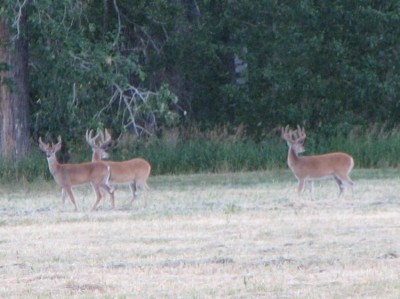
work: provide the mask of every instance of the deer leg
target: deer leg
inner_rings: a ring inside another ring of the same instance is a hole
[[[102,188],[106,190],[106,192],[110,195],[111,207],[113,210],[115,207],[115,202],[114,193],[114,189],[109,185],[111,174],[111,170],[110,166],[107,166],[107,175],[104,180],[103,180],[101,184]]]
[[[114,192],[113,188],[108,185],[105,183],[104,182],[101,186],[110,196],[111,204],[111,208],[114,209],[115,207],[115,203]]]
[[[61,190],[62,200],[63,207],[65,204],[66,197],[66,193],[63,187]]]
[[[65,208],[65,203],[67,194],[66,193],[64,189],[65,188],[61,188],[61,201],[60,210],[64,210]]]
[[[141,187],[140,188],[143,192],[143,200],[145,204],[146,207],[147,205],[147,200],[148,192],[150,189],[148,185],[147,184],[146,180],[141,180],[136,182],[137,187]]]
[[[78,211],[76,203],[74,197],[71,187],[67,188],[63,188],[64,192],[64,197],[66,192],[68,195],[75,208],[75,211]],[[64,199],[62,200],[65,201],[65,196]]]
[[[102,198],[101,193],[98,186],[94,186],[92,183],[92,186],[95,192],[96,196],[96,201],[91,210],[94,211],[95,211],[96,208],[101,199]]]
[[[339,188],[339,191],[338,198],[340,198],[344,190],[344,185],[342,179],[335,175],[334,177],[337,184]]]
[[[337,176],[340,181],[341,181],[343,188],[343,190],[345,186],[351,187],[350,188],[352,192],[352,194],[354,194],[354,190],[353,188],[354,184],[352,180],[350,179],[348,175],[344,175],[346,176],[343,176],[343,179],[341,176]]]
[[[150,189],[151,188],[147,185],[146,181],[145,183],[144,181],[142,185],[145,191],[149,191]]]
[[[352,180],[348,177],[347,180],[347,184],[350,186],[352,194],[354,195],[354,187],[353,189],[354,185],[354,184]]]
[[[345,183],[345,185],[349,186],[353,192],[353,190],[354,182],[352,181],[348,175],[346,175],[342,180],[343,183]]]
[[[309,181],[310,187],[311,199],[314,199],[314,181],[310,180],[312,181]]]
[[[137,187],[136,181],[132,181],[129,185],[132,195],[132,199],[130,204],[132,205],[135,199],[136,199],[136,195]]]
[[[297,190],[299,194],[304,191],[305,180],[303,179],[298,179],[298,185]]]

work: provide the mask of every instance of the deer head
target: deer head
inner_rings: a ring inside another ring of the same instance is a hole
[[[93,138],[93,130],[87,130],[86,133],[86,140],[92,149],[93,154],[92,159],[92,161],[98,161],[104,159],[108,159],[109,155],[107,151],[110,147],[115,145],[116,142],[112,140],[111,136],[107,129],[105,129],[105,133],[104,134],[101,130],[99,134],[98,132]],[[97,140],[100,136],[100,140],[98,145],[96,142],[96,138]]]
[[[298,130],[293,130],[295,131],[289,129],[289,126],[285,126],[287,127],[281,129],[282,133],[282,137],[287,143],[289,147],[289,149],[293,150],[296,155],[305,151],[304,146],[304,142],[306,138],[305,128],[302,129],[298,124],[297,129]]]
[[[50,143],[52,144],[47,144],[42,141],[41,137],[39,137],[39,145],[40,149],[46,153],[47,158],[55,157],[56,152],[57,152],[61,149],[61,145],[62,141],[61,140],[61,136],[58,136],[58,143],[56,144]]]

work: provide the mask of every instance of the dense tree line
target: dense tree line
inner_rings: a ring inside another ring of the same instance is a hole
[[[400,56],[400,2],[385,0],[349,1],[203,0],[105,0],[101,1],[79,0],[42,1],[28,0],[4,0],[0,10],[0,32],[7,32],[2,38],[0,53],[13,56],[14,60],[1,57],[2,89],[11,92],[2,94],[1,104],[12,97],[19,85],[4,79],[8,76],[16,82],[14,61],[23,59],[24,52],[15,51],[15,40],[25,42],[27,46],[28,99],[29,107],[29,130],[22,138],[61,134],[70,140],[81,139],[86,128],[111,127],[117,132],[130,131],[135,134],[155,134],[162,128],[173,126],[196,126],[205,130],[219,126],[236,127],[242,125],[248,138],[260,140],[273,129],[284,124],[300,124],[324,133],[334,130],[345,134],[355,126],[364,127],[378,123],[396,127],[400,119],[399,78]],[[3,132],[5,125],[3,120],[0,125]],[[0,138],[0,144],[7,142]]]

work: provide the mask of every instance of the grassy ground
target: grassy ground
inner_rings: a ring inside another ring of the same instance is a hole
[[[116,298],[359,298],[398,298],[400,294],[400,239],[399,170],[354,170],[352,177],[356,184],[354,195],[348,192],[343,200],[336,200],[337,189],[333,181],[325,181],[317,184],[313,201],[307,192],[299,198],[295,195],[296,181],[288,171],[223,174],[204,174],[184,176],[157,176],[150,179],[152,189],[146,198],[141,197],[130,210],[128,187],[122,186],[116,190],[116,211],[108,211],[108,201],[99,212],[88,212],[94,201],[94,193],[88,188],[82,187],[75,189],[80,212],[74,213],[69,202],[61,210],[59,191],[53,182],[28,183],[17,186],[0,186],[0,298]]]

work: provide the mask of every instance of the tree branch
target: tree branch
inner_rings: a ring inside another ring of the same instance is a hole
[[[121,18],[120,13],[116,0],[113,0],[113,4],[116,12],[117,13],[118,21],[118,32],[114,42],[114,46],[118,43],[121,30]]]
[[[129,84],[126,89],[122,89],[118,84],[113,83],[114,92],[110,98],[107,105],[100,110],[95,116],[95,118],[99,118],[104,113],[111,110],[113,106],[117,105],[117,114],[122,114],[121,125],[124,128],[133,130],[136,135],[141,136],[145,134],[150,136],[154,134],[157,125],[154,113],[150,107],[149,100],[150,96],[156,96],[156,93],[149,91],[143,91]],[[147,110],[144,116],[142,110]]]
[[[30,0],[24,0],[21,5],[21,3],[20,0],[17,0],[16,5],[16,13],[12,27],[16,28],[17,32],[12,38],[13,41],[19,39],[20,35],[20,26],[21,20],[23,13],[23,8],[27,5]]]

